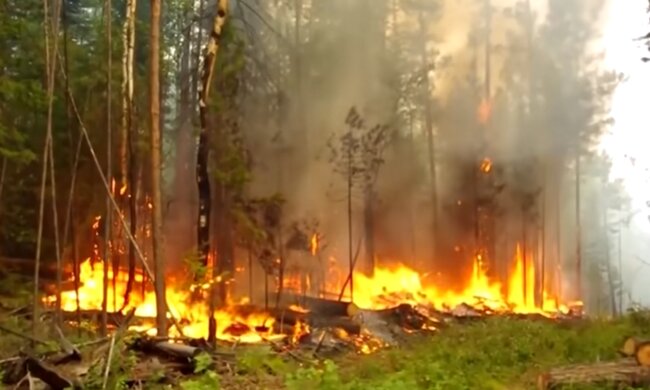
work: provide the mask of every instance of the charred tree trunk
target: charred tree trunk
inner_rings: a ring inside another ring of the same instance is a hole
[[[151,13],[150,92],[150,114],[151,146],[151,186],[153,210],[153,226],[152,230],[153,242],[153,254],[156,300],[156,319],[158,336],[167,336],[167,307],[165,295],[165,271],[162,239],[162,205],[161,192],[162,188],[161,177],[161,143],[160,110],[160,36],[161,0],[151,0]]]
[[[374,228],[374,194],[372,185],[368,185],[365,192],[364,213],[365,250],[366,254],[366,266],[364,270],[366,275],[371,275],[374,273],[375,263],[375,251]]]
[[[200,133],[196,167],[199,201],[198,230],[197,234],[199,253],[202,263],[207,265],[210,251],[210,229],[211,193],[207,166],[208,156],[208,105],[209,93],[212,82],[214,67],[220,45],[222,30],[227,16],[227,0],[218,0],[217,5],[217,11],[214,21],[205,53],[202,75],[202,87],[199,97]],[[216,342],[216,320],[213,315],[216,307],[216,294],[217,286],[213,283],[210,295],[210,322],[208,339],[212,342]],[[213,267],[213,278],[218,276],[217,267]],[[216,194],[219,195],[222,188],[218,188]]]

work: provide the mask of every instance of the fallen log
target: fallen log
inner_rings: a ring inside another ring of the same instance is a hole
[[[590,384],[613,384],[633,386],[644,386],[650,384],[650,367],[639,366],[634,359],[630,358],[618,361],[578,365],[556,368],[542,374],[538,378],[538,390],[555,389],[565,385]]]
[[[315,314],[323,316],[346,316],[353,317],[358,313],[360,309],[356,304],[349,302],[312,297],[285,292],[281,295],[280,303],[284,306],[297,305]]]
[[[192,359],[198,355],[204,349],[197,347],[180,343],[174,343],[147,338],[139,338],[131,347],[142,352],[156,354],[174,358]]]
[[[130,325],[144,325],[155,324],[155,317],[145,317],[131,315],[133,316],[129,319],[129,313],[125,314],[118,312],[107,312],[107,319],[108,323],[118,327],[128,321]],[[78,312],[62,311],[62,319],[65,321],[75,322],[79,319],[87,321],[96,322],[101,321],[102,314],[101,310],[82,310]],[[47,315],[55,313],[53,312],[48,312]]]
[[[278,308],[270,311],[275,320],[275,324],[280,324],[274,329],[282,329],[288,326],[293,328],[299,323],[303,323],[308,325],[312,328],[337,328],[345,330],[349,334],[359,334],[361,330],[361,324],[348,316],[336,316],[322,315],[312,312],[300,312],[295,310]]]
[[[26,370],[34,376],[44,382],[54,390],[61,390],[71,388],[73,387],[73,382],[69,379],[65,377],[54,368],[32,356],[27,355],[24,362]]]
[[[650,342],[645,341],[637,344],[636,346],[635,355],[636,362],[641,366],[650,367]]]
[[[359,316],[364,320],[373,318],[382,320],[385,322],[397,325],[406,329],[413,330],[419,330],[427,328],[434,328],[437,326],[437,322],[420,313],[412,306],[408,304],[401,304],[392,308],[377,310],[369,310],[365,309],[359,310]]]
[[[627,357],[634,357],[636,351],[637,345],[644,341],[638,339],[634,337],[628,337],[624,342],[619,352],[622,356]]]

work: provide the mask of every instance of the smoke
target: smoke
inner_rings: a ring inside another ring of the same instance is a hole
[[[247,92],[240,100],[241,132],[252,157],[253,180],[247,190],[247,196],[268,196],[278,191],[285,197],[284,224],[315,218],[328,246],[324,256],[336,258],[344,269],[347,265],[348,244],[346,176],[335,171],[327,144],[331,140],[338,141],[349,129],[344,120],[354,106],[368,127],[378,124],[390,127],[390,138],[373,190],[372,219],[375,256],[380,263],[403,262],[435,276],[440,271],[451,285],[470,267],[477,248],[476,212],[484,198],[491,198],[492,233],[485,236],[493,248],[488,251],[495,263],[494,276],[505,274],[516,244],[524,238],[537,259],[543,256],[564,273],[549,272],[554,287],[571,285],[576,262],[575,163],[576,139],[588,153],[607,126],[608,96],[617,79],[605,72],[593,46],[603,25],[603,1],[552,0],[542,1],[492,0],[488,19],[484,1],[304,0],[285,2],[233,2],[233,24],[244,36]],[[361,238],[367,244],[367,196],[359,186],[353,193],[353,248]],[[477,163],[489,159],[495,177],[473,189]],[[308,251],[289,251],[287,257],[298,266],[313,267]],[[590,191],[600,191],[587,185],[581,195],[588,200]],[[583,226],[586,236],[592,237],[591,226]],[[429,148],[429,125],[433,135],[433,148]],[[364,250],[359,263],[368,260]]]

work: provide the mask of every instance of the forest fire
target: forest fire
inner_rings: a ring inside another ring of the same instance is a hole
[[[440,289],[426,281],[418,272],[403,265],[375,269],[373,277],[369,277],[361,273],[355,273],[355,289],[354,302],[362,308],[375,309],[384,309],[405,303],[432,308],[439,311],[449,311],[461,305],[468,305],[479,310],[494,313],[540,314],[551,317],[559,313],[567,314],[569,310],[568,305],[562,304],[538,284],[535,275],[535,261],[525,261],[520,246],[517,246],[507,285],[491,281],[480,262],[475,262],[471,276],[461,288],[455,291]],[[536,300],[537,291],[541,292],[541,298]]]
[[[376,268],[372,278],[356,271],[354,276],[355,289],[354,302],[359,308],[367,310],[384,310],[406,304],[438,312],[452,312],[459,306],[469,307],[481,313],[490,314],[516,313],[521,314],[540,314],[551,317],[558,313],[569,313],[568,307],[548,298],[546,291],[542,292],[545,301],[535,300],[536,291],[541,291],[536,284],[534,261],[524,261],[521,249],[517,247],[505,294],[502,284],[490,281],[480,262],[476,262],[471,276],[462,288],[456,291],[442,290],[429,283],[418,272],[403,265]],[[287,338],[292,342],[296,342],[309,331],[308,325],[299,320],[288,333],[273,327],[278,318],[263,309],[241,311],[241,304],[249,301],[245,299],[238,304],[232,304],[215,312],[217,323],[217,339],[243,343],[256,343],[271,339]],[[166,295],[170,310],[179,324],[183,336],[195,338],[207,338],[209,313],[206,301],[194,299],[191,292],[197,289],[205,291],[206,286],[184,286],[180,281],[169,279]],[[115,274],[110,267],[107,271],[109,281],[107,311],[113,313],[134,309],[138,318],[151,319],[150,324],[139,324],[131,329],[154,335],[155,295],[151,289],[131,293],[125,306],[124,299],[127,290],[128,272],[121,270]],[[62,309],[67,312],[75,312],[79,301],[79,310],[102,310],[104,269],[102,262],[92,262],[89,257],[80,266],[80,284],[78,298],[75,291],[62,291]],[[308,310],[296,305],[289,305],[286,309],[300,315],[308,314]],[[144,282],[143,274],[137,273],[135,281],[139,286]],[[54,304],[56,296],[48,296],[45,303]],[[172,336],[179,336],[180,332],[173,327],[169,329]],[[313,249],[318,243],[315,235],[312,239]]]
[[[218,324],[217,339],[250,343],[260,342],[264,338],[276,338],[284,336],[274,335],[272,331],[274,319],[262,311],[257,311],[246,313],[238,313],[228,309],[216,311],[215,316]],[[170,279],[171,286],[166,291],[167,302],[170,310],[178,321],[184,336],[195,338],[207,337],[209,318],[207,303],[201,302],[194,302],[192,298],[192,288],[182,288],[181,284]],[[155,305],[155,293],[149,289],[145,291],[144,296],[137,291],[130,294],[128,303],[124,305],[124,297],[127,290],[128,272],[121,270],[115,275],[110,267],[107,271],[109,280],[107,310],[112,313],[135,309],[135,317],[151,318],[151,325],[140,325],[132,327],[134,330],[143,331],[149,334],[155,334],[153,320],[156,314]],[[98,310],[102,309],[103,293],[103,276],[104,270],[102,261],[93,263],[89,257],[80,266],[80,283],[78,299],[80,310]],[[77,311],[77,296],[75,291],[65,291],[61,293],[63,311],[72,312]],[[138,273],[135,280],[138,285],[143,283],[143,275]],[[56,301],[56,296],[47,296],[46,302],[52,304]],[[170,331],[172,336],[180,336],[178,330],[172,327]]]

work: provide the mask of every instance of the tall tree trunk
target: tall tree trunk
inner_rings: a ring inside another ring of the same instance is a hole
[[[420,13],[419,22],[420,34],[423,40],[421,56],[423,71],[423,75],[425,78],[424,88],[422,96],[422,103],[424,110],[425,127],[427,139],[428,165],[429,165],[432,216],[432,225],[431,240],[432,238],[431,257],[433,263],[428,266],[436,268],[439,239],[439,227],[438,198],[437,177],[436,156],[435,139],[433,125],[433,115],[431,101],[431,90],[430,79],[428,75],[429,63],[426,51],[426,33],[424,16]]]
[[[209,95],[213,74],[221,39],[222,30],[226,19],[228,0],[218,0],[217,5],[217,11],[205,53],[202,74],[202,87],[199,97],[200,131],[196,170],[199,200],[199,211],[197,225],[198,230],[197,234],[199,253],[202,263],[207,265],[210,252],[210,229],[211,193],[207,166],[209,146],[208,141],[208,113]],[[209,307],[210,313],[208,338],[213,344],[216,340],[216,320],[214,316],[218,287],[213,283],[210,294]],[[213,278],[219,277],[217,267],[213,267]],[[218,188],[217,194],[221,193]]]
[[[576,299],[581,300],[583,295],[582,280],[582,243],[581,220],[581,167],[580,148],[579,143],[576,145],[575,166],[575,202],[576,224],[576,270],[575,268],[576,276]]]
[[[158,336],[167,336],[166,316],[167,308],[165,294],[165,272],[162,238],[162,189],[161,177],[162,173],[161,156],[160,102],[160,70],[159,66],[160,58],[160,34],[161,0],[151,0],[151,5],[150,80],[150,97],[151,163],[151,185],[153,212],[153,227],[152,231],[153,241],[153,255],[156,298],[156,319]]]
[[[46,65],[48,106],[46,136],[43,154],[43,162],[40,194],[39,221],[37,237],[34,276],[34,292],[32,333],[36,337],[38,326],[38,311],[40,303],[39,296],[39,275],[44,213],[46,183],[48,174],[48,166],[53,160],[50,156],[53,150],[51,146],[52,141],[52,132],[54,93],[55,81],[55,73],[57,65],[56,56],[58,49],[58,34],[60,7],[61,1],[55,0],[53,10],[51,10],[47,0],[43,0],[44,13],[45,51],[46,60],[44,65]],[[60,319],[61,300],[60,297],[60,278],[61,268],[58,266],[57,277],[57,294],[56,313],[57,323]],[[53,41],[53,49],[50,49],[50,37]],[[55,197],[51,206],[56,209]],[[54,181],[52,181],[53,195],[55,190]],[[60,258],[57,247],[58,264],[60,262]],[[53,166],[50,167],[53,173]]]
[[[611,261],[611,252],[609,228],[609,220],[608,215],[609,205],[607,183],[607,175],[603,179],[603,185],[602,189],[603,197],[602,207],[601,207],[603,215],[603,225],[605,253],[605,263],[607,275],[610,305],[610,312],[612,316],[616,316],[618,312],[617,307],[617,297],[614,278]]]
[[[366,260],[366,266],[364,270],[367,275],[371,275],[374,273],[375,263],[375,247],[374,224],[374,192],[371,184],[365,189],[364,210],[364,215],[363,219],[364,223],[364,228]]]
[[[352,168],[352,144],[350,141],[347,147],[347,159],[348,163],[347,182],[347,211],[348,233],[348,257],[349,263],[350,297],[350,301],[353,301],[354,297],[354,287],[353,289],[354,281],[354,269],[355,265],[353,257],[352,238],[353,238],[352,223],[352,190],[353,184],[352,179],[353,175]],[[349,138],[352,139],[352,127],[349,128]]]
[[[112,5],[111,0],[106,0],[107,36],[107,98],[106,117],[107,121],[106,128],[106,159],[106,177],[109,181],[113,179],[112,172],[112,107],[111,103],[112,99]],[[107,331],[107,316],[109,272],[109,268],[111,253],[111,244],[112,238],[111,234],[112,220],[112,210],[110,198],[113,195],[109,192],[106,197],[106,211],[104,225],[104,239],[103,262],[103,286],[101,332],[104,336]]]
[[[135,134],[134,123],[134,82],[133,67],[135,43],[135,22],[137,6],[137,0],[127,0],[126,7],[126,16],[123,29],[124,50],[123,57],[123,103],[120,158],[121,166],[122,187],[128,190],[123,194],[126,198],[125,206],[129,208],[129,232],[135,237],[137,229],[137,195],[137,191],[135,179],[135,147],[133,138]],[[136,259],[134,243],[129,240],[128,259],[128,278],[124,296],[124,306],[128,305],[135,281]]]
[[[622,219],[619,220],[618,239],[617,251],[618,253],[618,262],[619,282],[618,299],[618,303],[621,316],[624,312],[623,298],[624,284],[623,279],[622,248],[622,240],[623,228]]]

